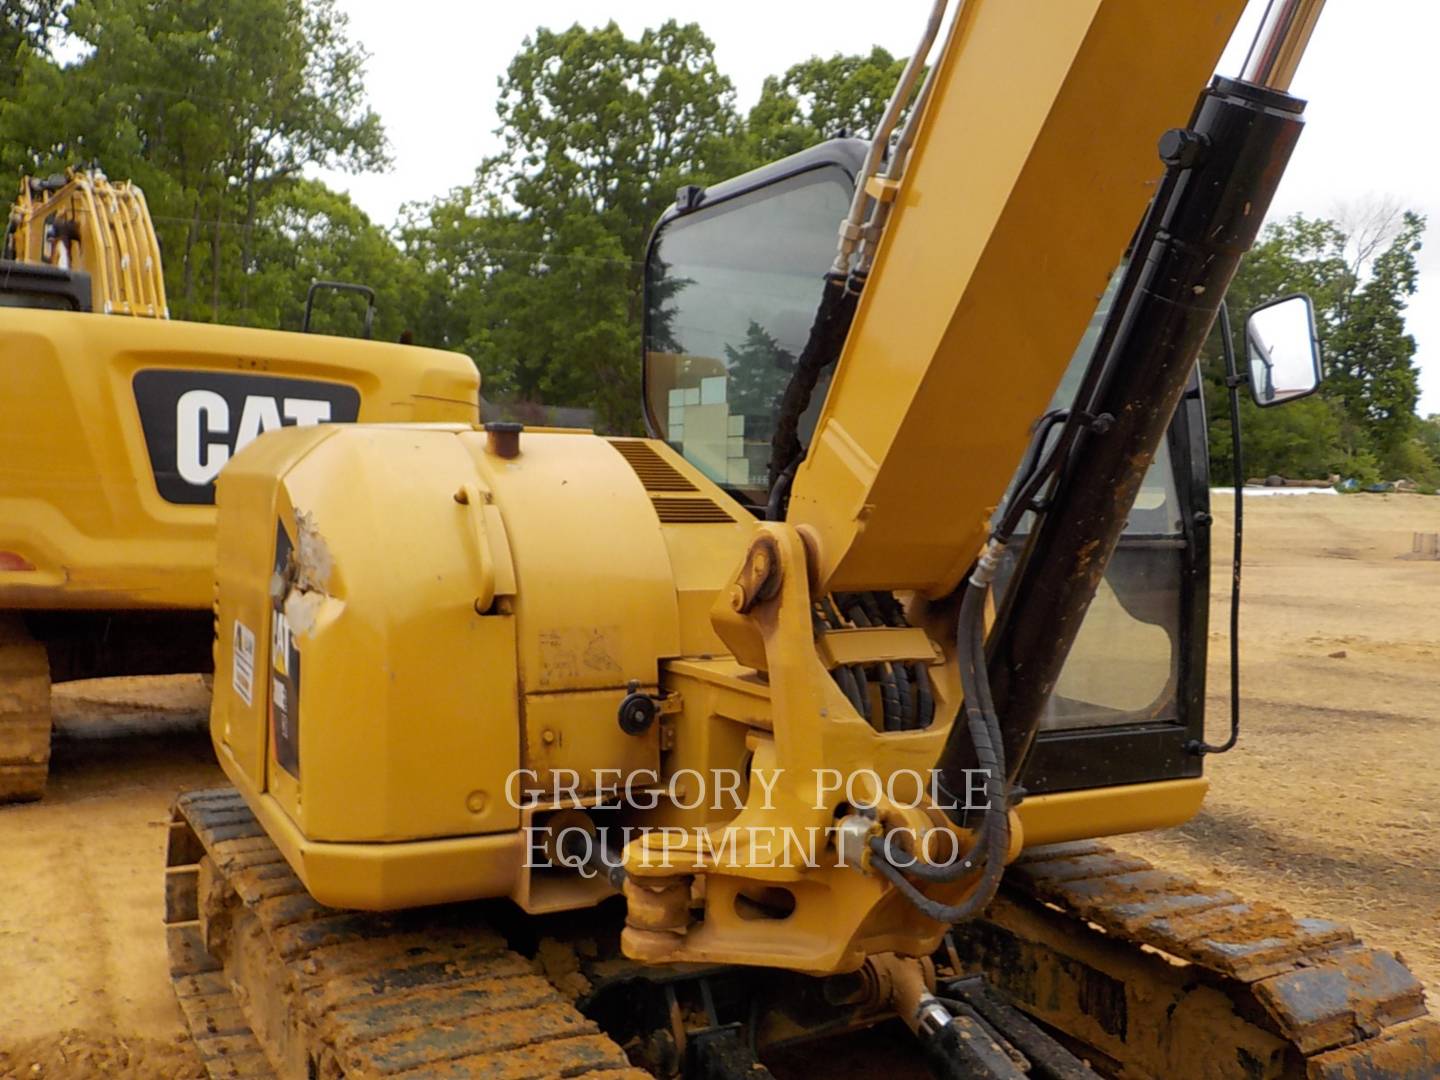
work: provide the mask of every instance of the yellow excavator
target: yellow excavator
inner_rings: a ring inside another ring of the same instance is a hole
[[[45,179],[23,177],[7,225],[3,256],[7,260],[5,293],[13,306],[21,306],[13,297],[26,297],[26,306],[75,306],[88,310],[150,318],[169,318],[159,244],[143,192],[129,181],[111,182],[102,172],[72,169]],[[89,285],[89,298],[75,290],[81,285]]]
[[[505,425],[310,427],[266,434],[219,476],[214,747],[233,787],[181,795],[170,830],[165,912],[176,994],[212,1076],[355,1077],[841,1076],[926,1069],[940,1077],[1432,1077],[1440,1074],[1440,1030],[1404,965],[1333,923],[1291,916],[1112,851],[1098,837],[1183,823],[1204,799],[1204,698],[1209,550],[1208,472],[1196,360],[1301,131],[1303,104],[1286,90],[1321,5],[1311,0],[1274,0],[1240,79],[1209,77],[1243,7],[1241,0],[1060,0],[1040,6],[1005,0],[940,1],[872,142],[832,141],[721,185],[681,188],[646,254],[645,439]],[[1320,373],[1308,301],[1295,297],[1246,321],[1262,405],[1312,391]]]
[[[50,687],[56,680],[210,671],[212,662],[214,583],[214,479],[233,453],[265,430],[352,420],[470,422],[478,417],[478,374],[465,356],[393,344],[169,320],[156,231],[140,188],[91,172],[73,170],[49,179],[24,178],[7,226],[0,266],[0,716],[0,803],[40,798],[46,785],[51,742]]]

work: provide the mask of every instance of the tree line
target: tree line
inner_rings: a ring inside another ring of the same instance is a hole
[[[765,80],[758,103],[743,113],[701,27],[672,20],[631,39],[613,23],[599,28],[539,29],[525,41],[497,86],[500,152],[478,164],[471,183],[407,207],[393,226],[374,222],[346,196],[306,174],[315,165],[362,173],[390,164],[383,123],[365,99],[365,54],[333,0],[8,0],[0,17],[0,176],[44,175],[69,165],[98,166],[145,189],[161,240],[172,312],[178,318],[298,329],[312,278],[362,281],[378,291],[376,335],[464,351],[480,365],[487,399],[590,407],[605,431],[638,430],[642,254],[647,233],[681,184],[715,182],[844,132],[866,136],[874,128],[904,63],[885,51],[807,60]],[[1440,484],[1440,425],[1416,418],[1417,370],[1402,312],[1414,290],[1423,219],[1392,207],[1351,221],[1296,217],[1269,227],[1229,294],[1235,312],[1292,291],[1314,296],[1329,376],[1320,395],[1282,409],[1243,408],[1248,472],[1408,478]],[[1206,374],[1216,472],[1229,461],[1229,424],[1214,362]],[[316,329],[355,334],[361,313],[338,301],[319,314]]]
[[[1306,292],[1313,300],[1326,377],[1317,395],[1279,408],[1257,409],[1246,396],[1240,405],[1246,471],[1251,477],[1275,474],[1297,478],[1343,477],[1367,485],[1383,480],[1408,479],[1431,491],[1440,485],[1440,418],[1416,416],[1420,393],[1415,340],[1405,329],[1404,311],[1418,284],[1417,258],[1426,224],[1423,218],[1390,202],[1372,200],[1344,207],[1333,219],[1296,215],[1268,226],[1241,266],[1226,298],[1236,317],[1233,347],[1244,364],[1243,317],[1254,306],[1295,292]],[[1231,427],[1217,348],[1212,349],[1204,370],[1212,461],[1218,479],[1230,473]]]

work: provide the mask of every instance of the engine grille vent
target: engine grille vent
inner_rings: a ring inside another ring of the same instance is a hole
[[[660,522],[667,524],[733,523],[736,519],[718,504],[702,494],[687,496],[674,493],[698,492],[697,487],[673,466],[658,454],[649,443],[636,439],[612,439],[611,444],[633,469],[647,492],[652,493],[652,502]]]
[[[709,499],[702,496],[690,498],[677,497],[661,498],[652,498],[658,518],[662,523],[673,524],[732,523],[736,520],[721,507]]]
[[[671,465],[667,462],[646,442],[639,440],[611,439],[611,445],[625,458],[640,479],[645,489],[651,492],[678,492],[697,491],[696,487]]]

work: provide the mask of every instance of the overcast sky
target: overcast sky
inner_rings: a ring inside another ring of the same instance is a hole
[[[833,0],[736,1],[707,6],[664,0],[534,0],[530,3],[459,0],[338,0],[351,19],[351,32],[372,54],[365,79],[371,101],[385,122],[395,164],[388,173],[359,176],[325,174],[327,182],[350,193],[377,222],[392,224],[402,203],[429,199],[468,181],[481,158],[497,149],[495,103],[497,79],[536,26],[598,25],[613,18],[630,37],[669,18],[699,21],[715,43],[718,65],[735,83],[742,112],[756,100],[764,77],[812,55],[862,52],[875,43],[907,56],[919,34],[931,0]],[[1429,217],[1432,228],[1420,260],[1421,286],[1406,315],[1419,346],[1423,396],[1421,413],[1440,412],[1440,160],[1433,108],[1440,99],[1440,64],[1433,47],[1440,38],[1440,4],[1429,0],[1329,0],[1292,90],[1309,99],[1308,125],[1270,214],[1330,215],[1342,202],[1389,196]],[[1236,75],[1265,3],[1253,0],[1219,68]]]

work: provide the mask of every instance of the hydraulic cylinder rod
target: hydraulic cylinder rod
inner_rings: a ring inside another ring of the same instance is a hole
[[[1259,32],[1253,42],[1243,68],[1241,78],[1251,84],[1281,91],[1287,91],[1324,5],[1324,0],[1270,0]]]

